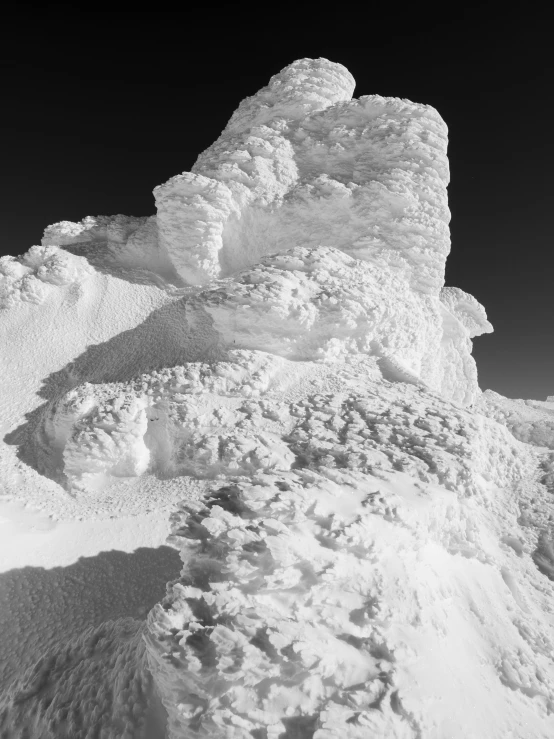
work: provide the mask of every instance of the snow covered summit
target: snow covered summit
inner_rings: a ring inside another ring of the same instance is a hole
[[[466,405],[474,401],[479,387],[469,339],[492,329],[479,302],[456,288],[443,289],[445,260],[450,249],[447,196],[448,172],[446,126],[434,108],[397,99],[367,96],[352,100],[354,81],[346,69],[325,59],[296,61],[272,79],[267,87],[241,103],[218,140],[199,156],[193,170],[176,176],[154,190],[158,212],[155,218],[88,218],[79,224],[63,222],[45,230],[44,245],[85,246],[100,242],[109,244],[121,266],[154,270],[167,277],[173,269],[187,285],[201,285],[245,271],[244,275],[198,295],[195,309],[214,318],[219,334],[234,345],[299,357],[310,346],[312,356],[329,357],[344,351],[379,355],[391,371],[416,378],[448,398]],[[278,346],[277,335],[292,332],[304,349],[294,354],[292,333]],[[235,336],[233,325],[247,323]],[[288,321],[277,329],[273,322]],[[344,252],[350,259],[332,252]]]
[[[373,95],[353,99],[354,81],[346,68],[325,59],[302,59],[288,66],[255,95],[242,102],[218,140],[198,158],[194,168],[155,188],[157,215],[140,219],[120,215],[53,224],[26,257],[0,260],[5,323],[14,336],[18,326],[40,326],[40,315],[63,316],[71,338],[49,355],[46,384],[16,357],[10,374],[46,401],[33,407],[6,399],[11,441],[29,477],[9,476],[15,453],[6,451],[5,476],[19,495],[47,479],[48,505],[70,515],[115,517],[171,509],[171,545],[180,552],[183,568],[142,626],[119,622],[98,632],[128,655],[135,650],[138,675],[149,669],[153,680],[135,680],[134,685],[152,685],[167,714],[166,737],[218,737],[230,739],[463,739],[550,738],[554,722],[554,575],[551,452],[542,445],[548,408],[534,414],[532,435],[519,429],[531,412],[481,395],[471,351],[471,338],[493,330],[479,301],[458,288],[444,286],[444,264],[449,251],[446,126],[433,107]],[[31,737],[56,737],[60,711],[73,700],[60,658],[30,668],[7,696],[0,726],[17,725]],[[134,695],[132,711],[113,700],[101,726],[104,736],[148,737],[152,711]],[[76,636],[66,663],[79,662],[83,682],[94,679],[91,633]],[[87,704],[70,713],[70,736],[88,736],[87,718],[105,711],[86,690]],[[36,684],[31,721],[21,707]],[[112,660],[103,680],[114,680],[118,664]],[[41,690],[60,697],[41,704]],[[111,318],[99,322],[100,306]]]

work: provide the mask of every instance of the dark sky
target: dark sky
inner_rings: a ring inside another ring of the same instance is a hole
[[[476,339],[474,349],[482,389],[490,388],[510,397],[544,398],[554,392],[554,343],[552,333],[552,238],[554,150],[552,143],[553,44],[546,17],[527,23],[518,18],[502,26],[493,18],[484,19],[485,3],[448,22],[416,17],[432,13],[426,6],[408,19],[397,6],[386,19],[360,17],[343,27],[338,16],[299,27],[291,22],[269,23],[262,8],[231,13],[210,5],[198,18],[186,13],[75,13],[70,6],[53,5],[47,13],[28,12],[4,22],[0,47],[2,66],[2,242],[0,253],[19,254],[40,241],[44,226],[60,220],[79,220],[87,215],[110,214],[148,215],[154,212],[152,188],[173,175],[190,168],[198,154],[217,137],[240,100],[265,85],[271,76],[296,58],[323,56],[346,65],[358,81],[355,95],[374,94],[402,97],[436,106],[450,128],[452,251],[447,265],[447,282],[474,294],[485,306],[496,333]]]

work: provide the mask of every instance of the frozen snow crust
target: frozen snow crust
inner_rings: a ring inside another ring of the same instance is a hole
[[[9,308],[20,302],[39,304],[45,300],[51,290],[57,286],[72,286],[78,292],[83,290],[83,284],[92,271],[91,267],[86,260],[68,253],[56,246],[43,245],[33,247],[20,259],[9,256],[0,257],[0,308]]]
[[[466,329],[457,316],[467,315],[457,304],[471,297],[452,288],[446,293],[452,312],[448,312],[441,300],[413,292],[403,279],[385,267],[380,269],[331,248],[300,247],[264,258],[260,264],[189,297],[185,314],[191,326],[210,323],[225,360],[213,365],[203,364],[174,368],[159,375],[145,375],[129,384],[79,386],[50,402],[34,434],[35,454],[39,467],[59,481],[67,480],[71,489],[95,489],[113,477],[133,477],[149,470],[169,475],[199,472],[204,461],[222,454],[216,443],[217,428],[237,426],[236,402],[227,414],[215,389],[223,387],[227,396],[242,398],[266,387],[279,366],[278,358],[329,363],[366,355],[374,357],[382,376],[440,390],[445,395],[465,404],[474,399],[477,386],[476,370],[469,354],[471,333],[486,329],[486,319],[479,314]],[[269,465],[269,459],[281,458],[277,438],[264,441],[269,453],[249,444],[243,455],[226,451],[234,465],[214,467],[210,474],[241,468],[251,470],[254,456],[258,466]]]
[[[220,737],[224,739],[506,739],[551,739],[554,729],[554,435],[550,402],[511,401],[479,390],[470,341],[492,329],[482,306],[462,289],[443,286],[448,234],[446,127],[433,107],[371,95],[352,100],[354,81],[346,68],[323,59],[302,59],[273,77],[267,87],[241,103],[219,139],[199,157],[193,169],[156,188],[155,217],[99,216],[54,224],[26,256],[0,260],[1,323],[15,351],[7,358],[1,419],[10,440],[0,459],[0,471],[9,494],[62,518],[138,518],[172,510],[170,544],[180,552],[183,570],[145,622],[128,619],[107,622],[50,647],[37,664],[20,675],[0,702],[0,734],[7,737]]]

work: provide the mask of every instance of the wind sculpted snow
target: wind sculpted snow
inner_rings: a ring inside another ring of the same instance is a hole
[[[117,620],[125,611],[116,608],[65,646],[50,642],[46,657],[17,677],[0,706],[4,736],[107,736],[220,737],[230,739],[447,739],[547,739],[554,732],[554,588],[552,415],[549,403],[527,404],[480,393],[471,339],[493,330],[480,303],[461,289],[444,286],[444,265],[449,249],[445,123],[432,107],[375,95],[352,99],[354,80],[345,68],[321,58],[292,63],[238,108],[219,139],[187,171],[155,189],[157,215],[147,218],[97,216],[47,227],[42,247],[0,262],[6,335],[53,315],[69,338],[46,352],[42,378],[23,361],[33,353],[28,344],[14,351],[6,377],[13,394],[19,381],[40,400],[2,400],[8,422],[2,472],[9,495],[67,520],[169,516],[170,544],[181,554],[182,574],[169,573],[166,595],[148,614],[147,622]]]

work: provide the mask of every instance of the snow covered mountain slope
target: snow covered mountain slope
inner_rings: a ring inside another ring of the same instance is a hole
[[[372,95],[353,100],[354,79],[343,66],[321,59],[295,61],[239,106],[218,141],[198,158],[194,168],[155,189],[157,215],[148,218],[94,217],[49,226],[40,247],[0,262],[3,307],[0,322],[6,341],[1,478],[9,505],[40,507],[45,535],[57,543],[50,555],[15,530],[13,507],[7,527],[12,543],[27,546],[22,565],[45,556],[42,573],[26,574],[0,652],[11,666],[0,708],[2,737],[219,737],[229,739],[506,739],[545,739],[554,735],[554,491],[549,404],[530,405],[479,392],[471,338],[492,330],[482,305],[460,289],[443,285],[448,236],[446,127],[434,108]],[[64,569],[75,566],[91,588],[92,620],[76,598],[63,643]],[[30,620],[28,645],[13,627],[32,600],[32,577],[48,595],[46,627]],[[167,568],[166,597],[157,594],[162,560]],[[175,558],[154,548],[168,534]],[[140,558],[145,574],[142,591],[133,573]],[[20,579],[8,567],[0,586]],[[113,554],[109,549],[123,549],[133,563]],[[139,617],[148,603],[147,624]]]

